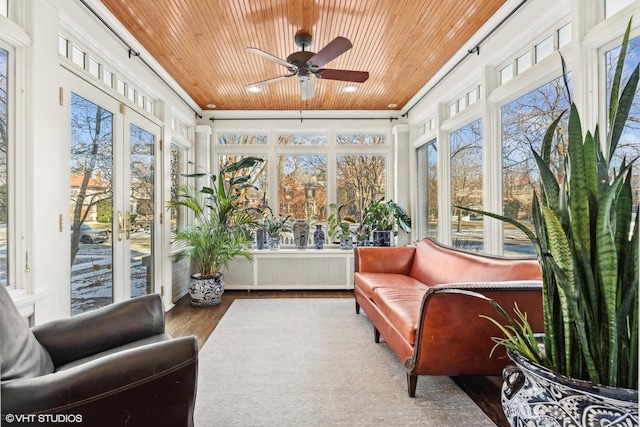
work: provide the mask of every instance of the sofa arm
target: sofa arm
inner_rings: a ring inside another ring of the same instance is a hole
[[[410,374],[429,375],[499,375],[509,361],[503,348],[498,348],[490,358],[495,343],[492,338],[502,336],[500,329],[490,321],[479,316],[486,315],[503,324],[507,323],[487,300],[494,299],[510,316],[514,317],[514,303],[526,314],[534,333],[543,332],[544,328],[542,304],[542,282],[537,280],[456,283],[436,285],[427,290],[422,300],[420,322],[413,355],[404,362]]]
[[[101,426],[114,426],[119,425],[136,426],[159,425],[191,426],[197,381],[198,344],[194,335],[139,347],[100,358],[72,368],[39,377],[4,382],[1,389],[3,414],[71,414],[82,417],[82,425]]]
[[[358,247],[354,248],[354,260],[356,272],[387,273],[403,274],[409,275],[412,265],[416,248],[412,246],[404,247]]]
[[[480,293],[489,290],[542,290],[542,280],[515,280],[513,281],[476,282],[465,282],[441,284],[436,285],[430,288],[430,292],[445,293],[450,291],[460,293],[465,293],[467,292],[457,292],[460,291],[470,291]],[[471,296],[473,293],[466,293]]]
[[[75,360],[154,335],[164,333],[164,310],[161,297],[157,294],[151,294],[116,303],[69,318],[56,320],[34,327],[32,330],[37,339],[49,353],[55,366],[60,366]]]

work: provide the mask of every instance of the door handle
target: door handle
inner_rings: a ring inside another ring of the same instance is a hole
[[[130,211],[126,211],[125,214],[125,238],[128,240],[130,240],[131,223],[131,215]]]
[[[117,226],[118,230],[117,235],[118,241],[122,241],[123,237],[123,216],[121,211],[117,211]]]

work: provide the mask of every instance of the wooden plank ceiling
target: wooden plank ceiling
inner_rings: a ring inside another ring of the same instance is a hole
[[[470,37],[504,4],[504,0],[137,0],[100,0],[198,104],[204,110],[211,104],[218,110],[400,110],[460,48],[465,47]],[[254,47],[286,61],[288,54],[301,50],[294,42],[295,34],[302,31],[310,33],[314,39],[307,50],[317,52],[339,35],[352,41],[354,47],[327,64],[325,68],[368,71],[370,76],[366,82],[356,84],[312,77],[315,88],[315,97],[302,101],[298,77],[292,77],[268,84],[261,93],[248,93],[245,85],[288,74],[288,68],[246,51],[246,47]],[[341,89],[350,85],[359,87],[355,93],[345,93]]]

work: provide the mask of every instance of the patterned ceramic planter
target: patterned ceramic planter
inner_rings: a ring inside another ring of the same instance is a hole
[[[189,286],[189,291],[191,298],[191,305],[196,306],[210,306],[219,304],[221,301],[221,297],[224,292],[224,283],[222,280],[222,273],[217,273],[215,276],[201,277],[200,274],[195,274],[191,276],[192,280]]]
[[[374,246],[390,246],[391,244],[391,231],[387,231],[385,230],[381,231],[377,230],[373,230],[373,238]]]
[[[503,372],[502,401],[503,410],[511,426],[516,427],[551,426],[560,426],[564,427],[577,426],[599,427],[604,426],[622,426],[629,427],[638,425],[638,391],[626,389],[600,386],[595,388],[590,382],[572,379],[555,373],[544,367],[532,363],[515,352],[509,351],[509,356],[515,364],[506,367]]]

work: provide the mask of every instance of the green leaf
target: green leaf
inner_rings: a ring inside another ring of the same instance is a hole
[[[616,344],[618,334],[616,318],[618,271],[618,258],[611,218],[612,206],[619,188],[623,183],[623,175],[618,175],[614,180],[603,198],[598,214],[596,228],[596,255],[598,276],[600,284],[602,303],[605,310],[605,318],[608,331],[607,336],[609,340],[610,353],[607,361],[609,376],[606,383],[612,386],[617,386],[617,367],[619,355],[618,348]]]
[[[582,143],[582,133],[579,115],[574,104],[572,104],[569,119],[569,131],[568,154],[570,160],[569,171],[566,178],[568,181],[570,198],[569,203],[571,219],[571,231],[573,239],[573,244],[577,247],[582,244],[589,253],[591,249],[591,241],[589,199],[587,185],[589,181],[594,182],[595,180],[596,168],[588,172],[585,166],[585,159],[584,152],[590,148],[596,148],[592,145],[587,145]]]
[[[533,151],[533,155],[539,169],[543,192],[542,198],[544,201],[545,205],[558,209],[560,202],[560,187],[553,172],[551,170],[549,166],[540,155]]]

